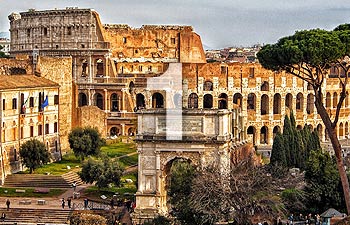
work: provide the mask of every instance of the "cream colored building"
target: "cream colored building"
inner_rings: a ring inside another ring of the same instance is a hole
[[[51,154],[53,161],[61,157],[60,151],[59,130],[58,116],[59,114],[59,85],[56,83],[44,78],[32,75],[0,75],[0,128],[1,133],[0,138],[1,181],[3,181],[7,174],[17,172],[24,169],[22,164],[21,166],[19,151],[21,144],[33,138],[40,140],[46,145],[48,150]],[[47,97],[48,106],[42,107]]]

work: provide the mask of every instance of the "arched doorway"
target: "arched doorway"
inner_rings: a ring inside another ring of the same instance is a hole
[[[95,96],[95,106],[96,106],[102,110],[104,110],[104,105],[103,101],[104,103],[103,95],[99,93],[96,93]]]
[[[111,137],[115,136],[119,136],[120,135],[120,131],[118,127],[112,127],[110,130],[110,136],[113,136]]]
[[[79,107],[86,106],[87,104],[87,97],[85,93],[79,93],[78,98],[78,105]]]
[[[344,138],[344,127],[342,121],[339,125],[339,138],[342,139]]]
[[[242,100],[243,98],[241,94],[239,93],[235,93],[233,97],[233,104],[237,105],[238,107],[242,108]]]
[[[326,98],[326,108],[330,108],[331,106],[331,102],[332,98],[331,100],[331,94],[328,92],[327,91]]]
[[[110,102],[111,108],[110,110],[113,112],[119,111],[118,96],[116,93],[113,93],[110,98]]]
[[[303,111],[303,105],[304,101],[303,103],[304,100],[303,95],[302,93],[298,93],[296,99],[296,110],[299,111]]]
[[[281,95],[278,93],[274,95],[273,108],[273,114],[281,114]]]
[[[248,141],[254,144],[255,146],[256,140],[256,130],[254,126],[249,126],[247,130],[247,133]]]
[[[213,98],[211,94],[206,94],[205,96],[204,94],[203,103],[203,108],[209,109],[213,107]]]
[[[145,108],[145,98],[143,94],[139,93],[136,95],[136,105],[137,109],[141,109]]]
[[[261,115],[265,115],[269,114],[269,99],[268,95],[264,94],[263,96],[262,94],[261,101]]]
[[[198,108],[198,95],[195,93],[191,93],[188,98],[188,108]]]
[[[163,95],[157,92],[153,94],[152,97],[152,108],[164,108],[164,100]]]
[[[256,106],[256,97],[254,93],[250,93],[247,98],[247,110],[254,110],[255,112]]]
[[[268,144],[268,128],[267,126],[263,126],[260,131],[260,144]]]
[[[218,100],[218,108],[221,109],[227,109],[227,104],[228,96],[224,93],[223,93],[219,95]]]
[[[97,59],[96,62],[96,77],[103,77],[104,75],[104,63],[102,59]]]
[[[131,127],[131,128],[128,129],[128,136],[134,136],[135,134],[135,129]]]
[[[290,110],[292,110],[293,102],[293,98],[292,94],[288,93],[286,96],[285,101],[285,107],[286,107]]]

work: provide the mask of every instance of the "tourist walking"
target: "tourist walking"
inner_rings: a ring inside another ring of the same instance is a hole
[[[70,196],[67,200],[68,208],[71,209],[71,199]]]
[[[62,198],[61,205],[62,205],[62,209],[64,209],[65,205],[65,200],[66,199]]]
[[[6,201],[7,210],[11,209],[10,208],[10,200],[8,198]]]

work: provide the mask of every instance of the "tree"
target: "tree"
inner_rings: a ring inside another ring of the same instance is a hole
[[[76,157],[80,157],[83,161],[86,156],[88,156],[99,155],[101,146],[105,143],[98,131],[97,128],[93,128],[89,127],[83,128],[77,127],[79,128],[74,128],[69,134],[68,138],[69,140],[70,147],[73,151]]]
[[[279,132],[278,131],[274,139],[271,153],[270,162],[273,165],[279,165],[283,167],[287,167],[286,154],[285,143],[282,134]]]
[[[50,161],[50,157],[49,153],[46,149],[45,144],[35,139],[32,139],[27,141],[20,146],[20,151],[19,151],[21,158],[22,162],[25,166],[29,168],[31,174],[36,168],[38,168],[42,166],[42,165],[47,163]]]
[[[258,52],[257,57],[264,68],[276,71],[284,71],[303,80],[312,86],[315,94],[315,105],[320,116],[326,128],[336,156],[337,165],[341,180],[348,214],[350,214],[350,192],[348,179],[345,171],[341,153],[341,147],[336,133],[336,129],[342,104],[347,95],[346,88],[348,81],[348,77],[341,74],[348,74],[350,67],[350,60],[349,56],[350,50],[350,31],[348,25],[341,25],[333,31],[328,31],[317,29],[301,31],[297,31],[294,35],[281,38],[276,44],[267,44]],[[322,91],[324,82],[331,67],[334,67],[343,72],[337,74],[335,79],[338,79],[341,90],[340,97],[338,101],[335,114],[331,118],[323,104],[323,98]]]
[[[105,156],[100,160],[95,160],[90,158],[87,162],[83,163],[81,172],[79,174],[80,177],[84,182],[92,184],[92,183],[96,182],[96,187],[101,188],[108,187],[109,184],[113,184],[118,187],[119,185],[120,187],[120,179],[124,170],[122,168],[118,162],[119,161],[114,161]]]
[[[305,191],[308,195],[307,201],[309,210],[314,213],[327,210],[329,208],[335,208],[339,210],[344,210],[344,196],[341,190],[341,186],[340,177],[336,165],[335,158],[330,156],[329,153],[324,152],[320,149],[318,150],[314,150],[310,152],[310,155],[305,173],[306,186]]]

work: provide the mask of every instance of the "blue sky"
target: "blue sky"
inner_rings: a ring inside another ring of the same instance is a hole
[[[281,37],[293,34],[297,30],[317,28],[330,30],[340,24],[350,23],[350,5],[346,1],[334,0],[264,0],[176,0],[169,1],[165,0],[28,0],[0,0],[1,5],[0,12],[0,31],[6,31],[10,28],[7,16],[12,12],[19,12],[26,11],[30,8],[41,10],[58,8],[62,9],[66,7],[93,8],[100,14],[102,23],[127,24],[133,27],[139,27],[144,24],[169,24],[192,25],[197,33],[201,36],[203,44],[211,48],[220,48],[230,46],[248,46],[259,43],[259,44],[274,43]]]

